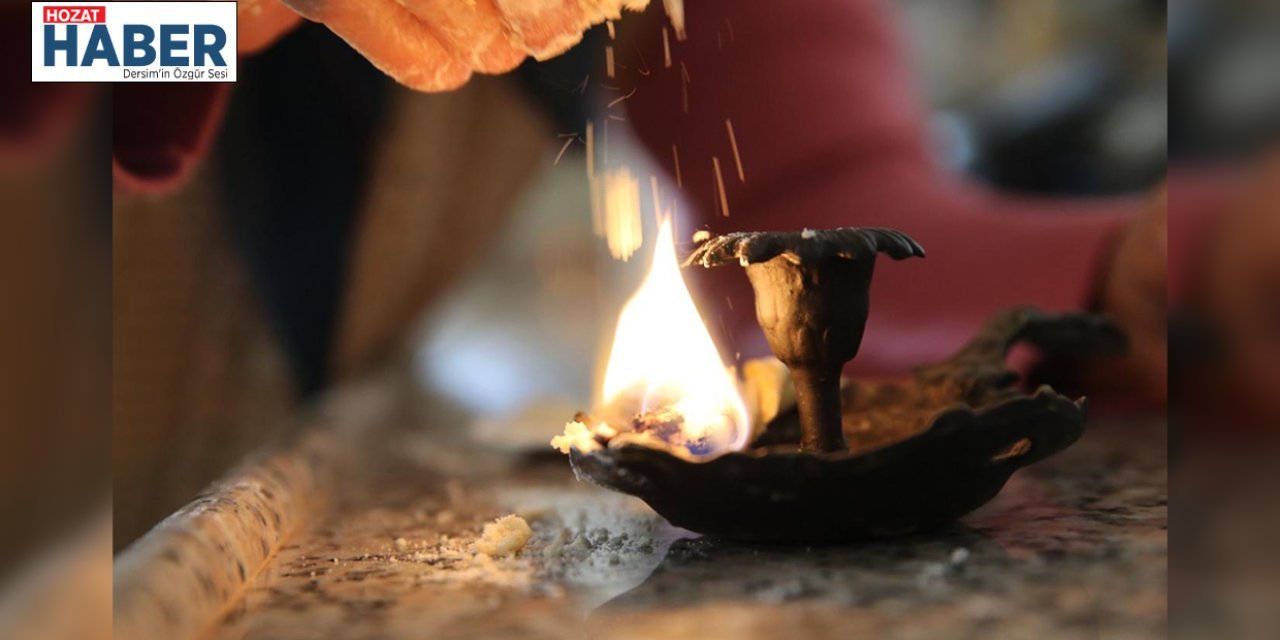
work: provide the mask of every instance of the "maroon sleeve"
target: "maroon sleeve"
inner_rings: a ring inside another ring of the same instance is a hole
[[[675,174],[678,159],[682,194],[696,209],[696,224],[714,231],[884,226],[905,230],[925,247],[929,258],[898,263],[881,258],[872,290],[872,311],[856,369],[865,373],[899,373],[916,363],[945,356],[970,336],[991,313],[1014,304],[1034,304],[1053,311],[1087,305],[1111,238],[1124,215],[1137,209],[1136,201],[1070,201],[1013,197],[995,193],[946,174],[931,159],[924,130],[923,108],[913,94],[910,77],[885,5],[874,0],[794,0],[786,3],[700,0],[686,3],[689,40],[680,43],[670,36],[671,65],[667,68],[660,22],[630,34],[638,51],[618,81],[637,90],[625,104],[634,127],[657,161]],[[728,331],[729,351],[755,355],[766,351],[751,317],[751,296],[741,272],[695,274],[705,307]],[[729,215],[720,214],[713,158],[719,161]],[[743,167],[740,179],[725,120],[731,121]]]

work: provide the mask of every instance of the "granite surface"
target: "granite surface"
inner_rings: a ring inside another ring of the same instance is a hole
[[[639,501],[575,481],[564,458],[463,454],[408,433],[387,439],[385,450],[343,481],[327,508],[280,548],[216,624],[210,636],[220,640],[314,638],[696,638],[865,637],[910,638],[1143,638],[1167,635],[1167,437],[1164,423],[1100,422],[1067,452],[1017,473],[994,502],[940,532],[858,545],[810,547],[762,547],[712,541],[670,527]],[[468,549],[487,521],[512,512],[530,522],[535,536],[516,557],[477,557]]]

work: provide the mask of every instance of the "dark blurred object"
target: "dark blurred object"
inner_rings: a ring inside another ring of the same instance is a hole
[[[320,24],[306,23],[259,56],[247,61],[223,126],[220,157],[228,231],[245,258],[273,324],[290,359],[299,390],[306,396],[318,391],[326,381],[354,224],[366,187],[378,125],[384,116],[390,80]]]
[[[1280,561],[1274,541],[1280,530],[1280,513],[1275,496],[1280,484],[1276,461],[1280,453],[1280,190],[1280,165],[1275,158],[1280,129],[1280,4],[1257,0],[1175,0],[1170,3],[1170,158],[1179,165],[1212,163],[1231,167],[1231,180],[1220,186],[1210,207],[1194,201],[1194,194],[1171,192],[1171,210],[1182,206],[1184,215],[1170,218],[1171,250],[1181,237],[1195,240],[1184,282],[1170,281],[1186,291],[1173,301],[1169,348],[1171,426],[1174,430],[1170,477],[1179,504],[1174,513],[1177,542],[1170,587],[1172,638],[1273,638],[1278,622],[1275,605],[1280,589]]]
[[[1163,2],[1136,0],[1085,3],[1066,0],[977,1],[973,0],[897,0],[906,17],[907,34],[925,82],[924,90],[935,107],[934,129],[944,163],[1005,189],[1030,193],[1065,194],[1120,193],[1149,188],[1163,176],[1166,156],[1166,112],[1165,7]]]
[[[1195,161],[1240,158],[1265,150],[1280,133],[1280,49],[1280,4],[1263,0],[1171,0],[1169,11],[1169,152],[1171,161]]]

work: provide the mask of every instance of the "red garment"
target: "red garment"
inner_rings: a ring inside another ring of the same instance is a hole
[[[670,39],[672,66],[665,69],[661,26],[632,34],[642,56],[630,60],[621,83],[634,83],[636,94],[626,101],[630,120],[656,159],[674,173],[673,144],[677,147],[684,194],[697,208],[696,221],[716,232],[885,225],[905,231],[924,245],[928,258],[897,263],[881,257],[873,285],[870,320],[854,370],[863,373],[901,373],[916,364],[945,357],[972,335],[989,315],[1010,305],[1033,304],[1051,311],[1087,306],[1118,224],[1140,204],[1134,200],[1068,200],[1016,197],[991,192],[945,173],[929,155],[922,107],[910,88],[910,76],[884,4],[873,0],[797,0],[785,3],[702,0],[686,3],[689,40]],[[752,318],[751,293],[740,270],[723,269],[694,278],[708,314],[731,326],[729,351],[755,355],[768,352]],[[717,217],[713,157],[720,160],[730,217]],[[731,119],[746,180],[740,183],[725,120]],[[731,290],[732,303],[719,298]]]

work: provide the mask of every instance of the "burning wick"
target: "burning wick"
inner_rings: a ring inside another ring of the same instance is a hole
[[[564,434],[552,440],[552,445],[567,453],[573,447],[585,453],[600,447],[603,441],[613,446],[631,443],[670,449],[685,458],[704,459],[744,448],[751,433],[750,420],[733,372],[725,367],[684,282],[676,255],[671,220],[663,221],[656,240],[650,269],[641,286],[621,309],[602,386],[603,403],[598,416],[569,423]]]

